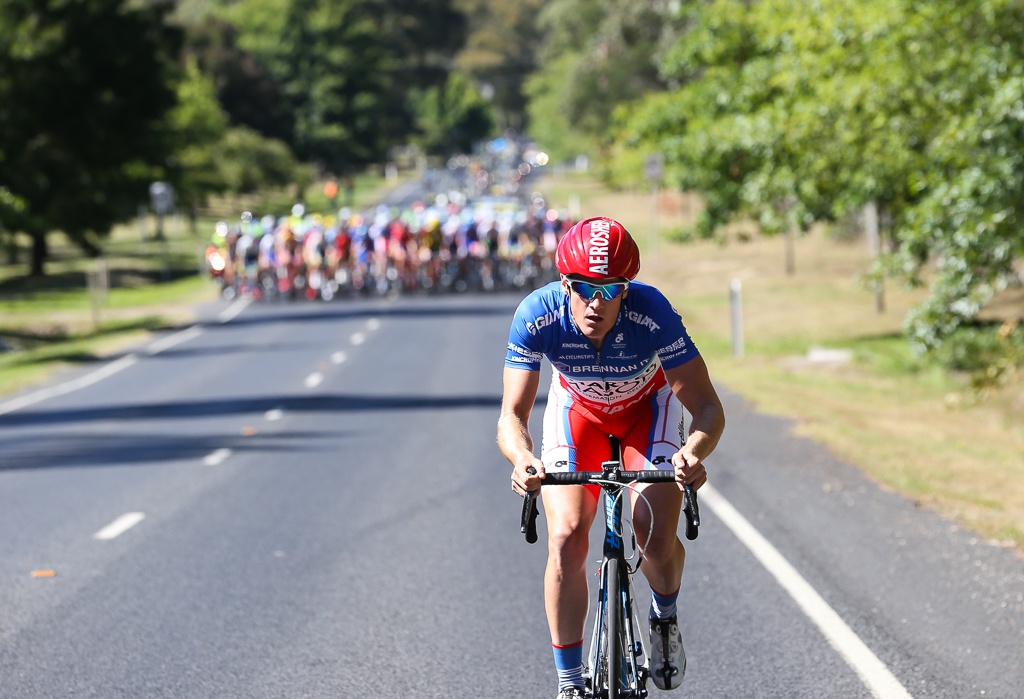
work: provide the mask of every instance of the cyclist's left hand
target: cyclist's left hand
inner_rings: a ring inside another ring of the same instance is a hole
[[[671,460],[676,474],[676,481],[680,490],[686,485],[690,485],[697,491],[707,480],[707,474],[701,459],[684,447],[673,455]]]

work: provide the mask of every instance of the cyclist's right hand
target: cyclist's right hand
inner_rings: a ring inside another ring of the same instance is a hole
[[[531,455],[517,460],[511,475],[511,483],[513,491],[522,496],[527,492],[539,489],[541,485],[541,480],[545,474],[543,462]]]

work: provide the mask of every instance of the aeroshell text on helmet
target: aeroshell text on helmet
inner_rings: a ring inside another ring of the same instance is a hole
[[[589,271],[594,275],[607,276],[609,260],[609,238],[610,222],[602,219],[596,219],[590,223],[590,232],[588,256]]]

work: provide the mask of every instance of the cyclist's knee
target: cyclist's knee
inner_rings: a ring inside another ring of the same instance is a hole
[[[589,532],[587,528],[574,526],[570,523],[557,524],[549,522],[549,533],[548,537],[549,549],[549,556],[566,568],[585,565],[589,547]]]
[[[644,550],[644,558],[655,565],[667,564],[675,561],[677,557],[685,555],[682,543],[674,531],[667,529],[663,531],[655,531],[647,541],[640,540],[640,544]]]

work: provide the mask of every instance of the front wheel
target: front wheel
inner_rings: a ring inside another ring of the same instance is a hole
[[[618,699],[622,696],[621,681],[622,662],[621,631],[621,599],[620,578],[617,559],[612,558],[606,561],[605,565],[606,585],[606,620],[605,665],[607,669],[608,699]]]

